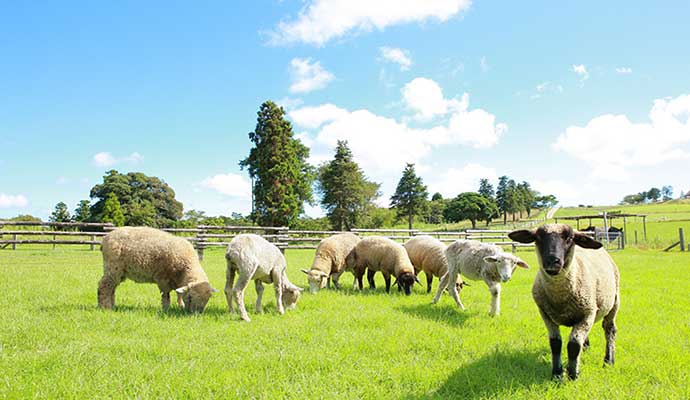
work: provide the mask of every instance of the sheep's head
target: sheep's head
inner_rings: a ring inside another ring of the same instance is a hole
[[[413,286],[415,282],[421,284],[415,274],[411,272],[404,272],[398,276],[394,284],[399,286],[399,290],[404,291],[405,295],[410,295]]]
[[[511,232],[508,236],[514,241],[522,243],[535,243],[537,256],[541,267],[547,274],[553,276],[557,275],[564,269],[568,268],[573,257],[575,245],[588,249],[598,249],[602,247],[601,243],[582,233],[574,230],[570,226],[563,224],[546,224],[534,230],[519,230]]]
[[[295,309],[298,301],[303,290],[302,288],[296,286],[289,282],[282,287],[282,294],[281,301],[283,305],[286,309]]]
[[[514,271],[518,266],[523,268],[528,269],[529,265],[519,258],[507,253],[500,253],[493,255],[484,257],[484,262],[490,266],[498,275],[501,282],[506,282],[510,280]]]
[[[301,269],[301,271],[307,275],[310,291],[313,294],[317,293],[321,289],[326,287],[328,280],[329,275],[323,271],[317,270],[311,270]]]
[[[212,294],[218,291],[212,287],[208,281],[201,281],[199,282],[193,282],[185,286],[176,289],[176,292],[181,295],[184,303],[185,310],[189,312],[198,313],[202,313]]]

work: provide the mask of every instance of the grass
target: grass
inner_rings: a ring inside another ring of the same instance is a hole
[[[461,294],[468,311],[458,311],[447,294],[433,307],[429,296],[418,286],[410,297],[376,291],[352,292],[350,274],[344,275],[345,290],[303,295],[297,309],[281,316],[276,313],[272,290],[266,288],[264,315],[253,314],[254,289],[250,286],[246,298],[252,322],[247,324],[228,314],[223,293],[212,298],[203,316],[188,316],[175,308],[167,313],[160,312],[160,300],[155,286],[124,282],[117,292],[117,310],[109,312],[96,309],[96,287],[101,271],[100,253],[71,248],[45,249],[24,246],[15,251],[0,250],[0,398],[348,398],[529,398],[533,399],[650,398],[666,399],[690,398],[690,282],[687,277],[690,254],[635,250],[612,253],[622,272],[622,306],[618,318],[617,365],[612,368],[601,368],[605,342],[599,323],[591,333],[592,347],[582,356],[582,376],[577,382],[550,382],[550,356],[546,334],[529,291],[537,267],[531,250],[519,254],[534,267],[527,271],[519,270],[503,290],[501,317],[488,317],[489,294],[483,283],[477,282]],[[306,280],[299,268],[309,265],[314,251],[291,250],[287,252],[290,280],[305,287]],[[208,250],[203,264],[213,284],[221,290],[224,283],[224,260],[221,250]]]

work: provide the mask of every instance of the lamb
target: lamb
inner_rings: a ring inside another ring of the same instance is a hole
[[[415,269],[415,274],[419,274],[420,271],[424,271],[427,283],[427,293],[431,293],[432,284],[434,276],[441,278],[448,270],[448,262],[445,254],[446,246],[439,240],[427,235],[420,235],[412,238],[403,244]],[[465,284],[459,274],[455,284],[460,291]]]
[[[437,303],[443,291],[451,281],[455,281],[460,273],[465,277],[471,280],[483,280],[487,285],[492,296],[490,315],[494,316],[500,314],[500,301],[501,283],[510,280],[516,267],[529,268],[528,264],[511,254],[502,251],[500,247],[492,244],[469,240],[457,240],[446,249],[446,256],[448,260],[448,273],[442,278],[432,304]],[[454,285],[449,290],[451,295],[461,309],[465,309],[458,296],[457,290]]]
[[[335,287],[340,290],[341,287],[338,281],[340,276],[346,269],[346,258],[355,246],[360,240],[359,236],[351,233],[343,233],[330,236],[322,240],[317,247],[315,256],[310,270],[302,269],[300,270],[307,275],[311,293],[317,293],[319,289],[323,288],[327,285],[330,287],[331,278]]]
[[[567,347],[568,358],[567,371],[570,379],[576,379],[579,374],[579,358],[582,349],[589,346],[588,335],[594,323],[603,318],[602,325],[605,333],[606,343],[604,366],[614,364],[615,340],[617,330],[615,319],[620,304],[619,281],[619,272],[616,265],[601,243],[580,232],[573,230],[570,226],[562,224],[548,224],[533,230],[519,230],[511,232],[509,236],[512,240],[522,243],[535,243],[535,248],[540,267],[533,285],[532,294],[548,332],[552,356],[552,378],[561,379],[563,372],[561,357],[562,340],[559,325],[572,327]]]
[[[420,283],[414,272],[414,268],[403,246],[388,238],[375,236],[372,236],[361,239],[347,257],[346,262],[348,268],[352,268],[354,272],[358,288],[361,290],[363,286],[362,279],[365,270],[368,268],[368,280],[371,288],[375,288],[374,275],[377,271],[382,271],[386,285],[386,292],[390,293],[390,278],[392,274],[396,279],[395,284],[398,285],[398,290],[403,291],[407,295],[411,295],[411,289],[415,282]]]
[[[104,236],[101,247],[104,265],[104,273],[98,285],[98,303],[100,308],[112,309],[115,302],[115,291],[118,285],[127,278],[139,283],[156,283],[161,293],[163,311],[167,311],[170,305],[170,291],[175,290],[178,295],[178,304],[191,312],[202,313],[212,293],[218,291],[212,288],[193,247],[187,240],[156,229],[144,227],[124,227],[116,229]]]
[[[239,313],[242,320],[250,322],[244,303],[244,291],[251,280],[255,280],[255,288],[257,293],[256,308],[256,313],[262,313],[262,295],[264,290],[263,283],[273,283],[279,315],[284,313],[285,308],[294,309],[301,293],[302,289],[291,283],[286,275],[287,263],[284,256],[277,247],[262,237],[254,234],[240,234],[233,238],[228,247],[225,255],[227,264],[225,292],[230,313],[234,312],[233,301],[237,304]],[[238,273],[238,282],[234,284],[235,274]]]

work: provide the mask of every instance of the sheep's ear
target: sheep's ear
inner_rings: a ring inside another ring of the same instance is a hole
[[[483,260],[489,263],[494,263],[498,262],[498,258],[494,256],[487,256],[483,258]]]
[[[574,235],[574,243],[579,246],[583,248],[592,249],[599,249],[604,245],[600,242],[595,240],[589,236],[581,233],[577,231]]]
[[[183,286],[185,287],[182,287],[175,289],[176,292],[180,294],[183,294],[187,292],[189,288],[188,286]]]
[[[525,269],[529,269],[530,268],[528,264],[524,261],[519,259],[518,258],[517,265]]]
[[[512,240],[516,242],[523,243],[533,243],[536,239],[536,232],[533,230],[517,230],[508,234],[508,237]]]
[[[305,269],[300,269],[300,271],[308,275],[309,275],[309,271]]]

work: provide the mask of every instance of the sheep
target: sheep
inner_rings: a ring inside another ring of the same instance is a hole
[[[360,240],[359,236],[351,233],[343,233],[330,236],[322,240],[317,247],[315,256],[310,270],[302,269],[300,270],[307,275],[311,293],[317,293],[319,289],[324,288],[327,284],[330,288],[330,283],[331,277],[335,287],[341,290],[341,286],[338,281],[341,274],[345,271],[346,267],[345,259]]]
[[[284,256],[277,247],[259,235],[251,234],[239,234],[230,241],[225,255],[227,264],[225,292],[230,313],[234,313],[233,302],[237,304],[239,313],[242,320],[250,322],[244,303],[244,291],[251,280],[255,280],[255,288],[257,293],[256,308],[256,313],[262,313],[262,295],[264,290],[263,283],[273,283],[276,299],[277,309],[280,315],[284,314],[285,308],[294,309],[301,293],[302,289],[291,283],[286,275],[287,263]],[[238,282],[234,284],[235,274],[238,273]]]
[[[448,262],[445,254],[446,246],[439,240],[427,235],[420,235],[412,238],[403,244],[414,267],[416,276],[421,271],[425,272],[427,284],[427,293],[431,292],[433,277],[435,276],[440,279],[448,270]],[[465,284],[461,277],[458,275],[456,285],[460,291]]]
[[[390,293],[390,278],[392,274],[396,278],[395,285],[407,295],[411,295],[411,289],[415,282],[420,283],[414,272],[414,268],[403,246],[385,237],[372,236],[361,239],[347,257],[346,261],[347,267],[353,269],[356,280],[356,286],[361,290],[363,286],[362,279],[364,272],[368,267],[368,280],[371,288],[375,288],[374,275],[377,271],[381,271],[384,277],[387,293]]]
[[[516,242],[525,243],[535,243],[535,248],[540,267],[536,275],[532,290],[533,297],[548,332],[552,357],[552,378],[561,379],[563,372],[561,357],[562,340],[559,326],[564,325],[572,328],[567,347],[568,358],[567,371],[569,378],[576,379],[579,374],[579,358],[582,349],[589,346],[588,335],[594,323],[603,318],[602,324],[606,340],[604,366],[614,364],[615,342],[617,329],[615,319],[620,304],[619,277],[618,267],[599,242],[580,232],[573,230],[570,226],[562,224],[548,224],[533,230],[517,230],[510,233],[509,237]]]
[[[448,273],[442,278],[432,304],[438,302],[443,291],[447,287],[449,282],[455,281],[459,273],[471,280],[483,280],[487,285],[492,296],[490,315],[494,316],[500,314],[500,301],[501,283],[510,280],[516,267],[529,268],[528,264],[514,255],[505,252],[499,247],[492,244],[469,240],[457,240],[446,249],[446,256],[448,260]],[[461,309],[465,309],[459,297],[454,284],[449,290],[451,295]]]
[[[118,285],[127,278],[139,283],[156,283],[161,293],[163,311],[167,311],[170,305],[170,291],[175,290],[178,296],[178,304],[191,312],[202,313],[212,294],[218,290],[212,288],[193,247],[187,240],[156,229],[144,227],[124,227],[116,229],[104,236],[101,249],[103,258],[104,272],[98,286],[98,306],[104,309],[112,309],[115,302],[115,291]]]

